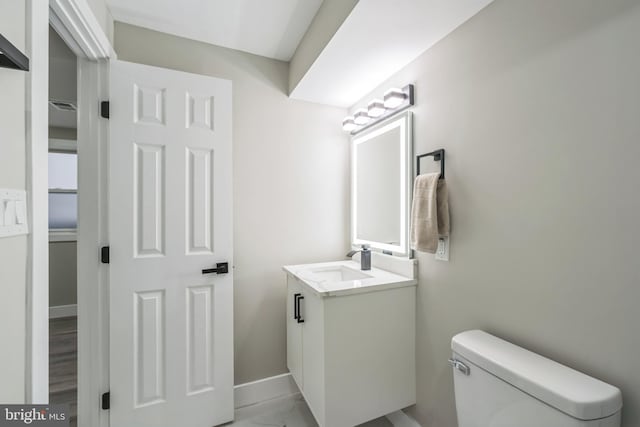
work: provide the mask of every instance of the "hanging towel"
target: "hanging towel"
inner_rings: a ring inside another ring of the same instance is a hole
[[[411,218],[411,233],[410,240],[411,248],[422,252],[435,253],[437,248],[439,237],[449,236],[450,227],[450,223],[448,203],[448,193],[445,181],[439,179],[440,173],[417,175],[414,184],[414,188]]]

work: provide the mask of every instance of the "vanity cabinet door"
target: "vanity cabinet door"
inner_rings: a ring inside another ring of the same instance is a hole
[[[300,389],[303,390],[303,381],[302,368],[303,364],[302,357],[302,336],[304,323],[299,323],[297,313],[297,300],[302,293],[302,289],[301,285],[294,277],[287,275],[287,344],[287,365],[295,381]]]
[[[320,426],[325,426],[325,322],[324,311],[325,299],[308,292],[303,292],[304,298],[300,304],[301,314],[304,320],[302,347],[303,358],[304,396],[307,403]]]

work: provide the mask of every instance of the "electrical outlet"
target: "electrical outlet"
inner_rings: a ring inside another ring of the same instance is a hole
[[[440,237],[438,241],[438,244],[437,249],[435,255],[435,259],[438,260],[445,261],[449,261],[449,237]]]

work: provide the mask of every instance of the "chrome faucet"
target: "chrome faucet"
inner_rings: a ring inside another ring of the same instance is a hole
[[[350,258],[354,255],[359,252],[362,254],[360,259],[361,263],[361,270],[371,270],[371,251],[368,246],[363,244],[362,249],[358,250],[353,250],[349,252],[345,257]]]

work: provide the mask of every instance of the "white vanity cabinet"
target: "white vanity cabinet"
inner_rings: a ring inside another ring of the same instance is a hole
[[[390,287],[380,286],[356,287],[366,281],[354,280],[351,288],[333,292],[312,286],[305,280],[295,276],[285,267],[287,275],[287,364],[294,378],[320,427],[351,427],[411,405],[415,403],[415,281],[407,282]]]
[[[297,298],[302,295],[302,285],[294,278],[288,276],[287,292],[287,366],[289,370],[300,389],[302,389],[302,378],[302,321],[298,321],[297,310],[298,303]]]

